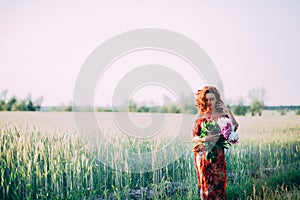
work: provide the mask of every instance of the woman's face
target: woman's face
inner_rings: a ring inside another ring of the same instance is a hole
[[[212,112],[210,111],[215,110],[216,103],[216,99],[215,94],[211,93],[207,93],[205,96],[205,101],[208,111]]]

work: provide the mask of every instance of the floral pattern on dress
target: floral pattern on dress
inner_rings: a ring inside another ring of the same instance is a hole
[[[225,158],[224,149],[213,148],[212,151],[214,151],[216,155],[216,159],[212,161],[205,159],[206,149],[203,145],[199,144],[193,148],[194,155],[194,159],[196,170],[198,182],[198,186],[200,190],[200,199],[207,200],[216,200],[220,199],[221,200],[226,199],[226,163]],[[196,119],[193,131],[193,137],[200,135],[201,125],[202,122],[207,120],[206,118]]]

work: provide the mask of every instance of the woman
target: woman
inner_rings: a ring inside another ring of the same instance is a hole
[[[201,133],[201,129],[204,123],[202,122],[209,122],[216,121],[221,118],[229,118],[234,126],[234,131],[236,131],[239,125],[238,124],[231,112],[224,104],[221,98],[219,91],[215,87],[209,86],[205,86],[202,90],[198,90],[197,97],[196,101],[199,113],[199,116],[195,123],[193,131],[193,141],[197,144],[193,150],[197,176],[198,180],[198,186],[200,191],[200,195],[201,199],[210,199],[214,200],[219,199],[226,199],[226,165],[224,152],[224,148],[220,148],[212,147],[211,151],[214,155],[214,159],[207,159],[206,154],[209,150],[205,143],[210,141],[210,144],[215,144],[220,138],[220,133],[211,135],[209,134],[203,137],[199,137]]]

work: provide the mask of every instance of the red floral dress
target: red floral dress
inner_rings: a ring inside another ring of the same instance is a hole
[[[214,147],[213,150],[216,154],[216,158],[212,161],[206,160],[205,156],[206,152],[206,147],[200,144],[195,146],[193,150],[194,154],[194,161],[196,169],[197,176],[198,182],[198,186],[200,190],[200,199],[207,200],[211,200],[226,199],[226,165],[225,158],[224,149],[218,149]],[[204,118],[200,118],[195,121],[193,132],[193,137],[199,136],[201,129],[201,123],[210,119]]]

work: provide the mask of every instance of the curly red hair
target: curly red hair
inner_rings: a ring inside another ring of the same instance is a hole
[[[213,93],[215,95],[216,99],[216,104],[217,106],[219,103],[223,103],[220,93],[216,87],[210,86],[205,86],[202,90],[198,90],[198,92],[196,94],[196,105],[198,108],[200,114],[204,114],[207,113],[208,109],[206,103],[206,94],[209,93]],[[219,108],[216,106],[216,110],[217,112],[221,112],[224,111],[220,108]]]

